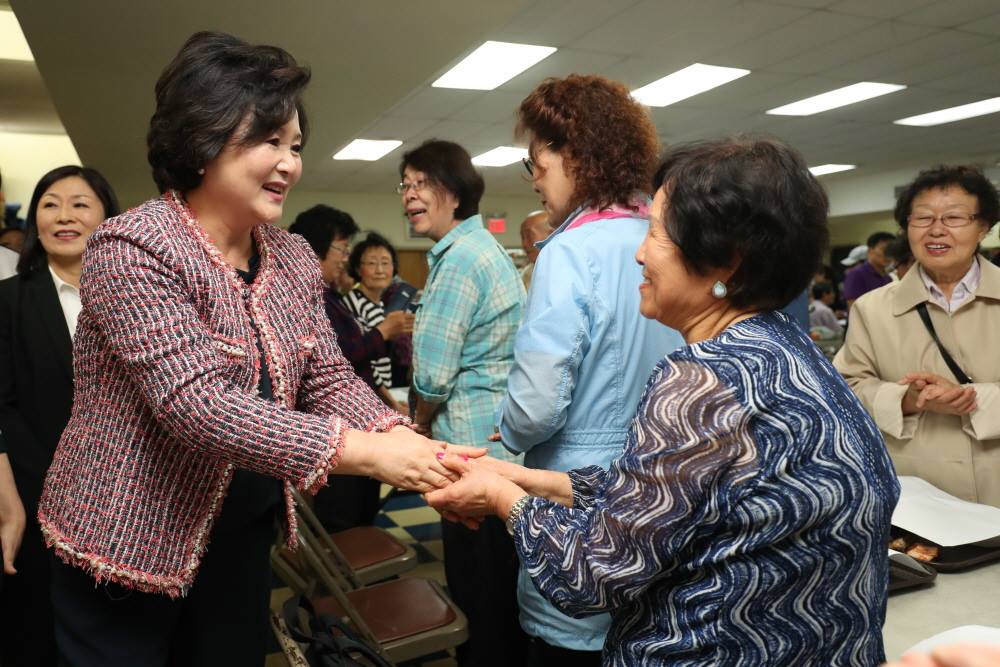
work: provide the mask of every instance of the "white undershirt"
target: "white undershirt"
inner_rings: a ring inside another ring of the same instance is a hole
[[[952,313],[965,303],[975,298],[975,292],[978,288],[981,278],[981,270],[977,261],[974,257],[972,265],[965,275],[953,289],[950,299],[946,298],[943,292],[926,273],[921,266],[918,266],[919,275],[928,291],[931,302],[936,304],[948,313]]]
[[[61,306],[69,331],[71,338],[75,336],[78,318],[82,307],[80,298],[79,289],[61,279],[52,268],[50,264],[49,269],[54,282]]]

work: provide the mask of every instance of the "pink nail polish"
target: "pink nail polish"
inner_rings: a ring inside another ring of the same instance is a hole
[[[443,459],[445,456],[446,455],[442,452],[438,452],[437,454],[436,452],[436,458],[439,460],[443,460]]]
[[[469,459],[469,457],[465,455],[461,455],[462,460],[464,461],[468,461]]]

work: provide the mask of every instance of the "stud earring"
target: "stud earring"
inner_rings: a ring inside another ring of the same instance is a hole
[[[200,175],[204,175],[205,173],[205,169],[203,168],[199,168],[196,172]]]
[[[727,295],[728,291],[726,285],[720,281],[716,281],[713,286],[711,291],[713,296],[718,299],[723,299]]]

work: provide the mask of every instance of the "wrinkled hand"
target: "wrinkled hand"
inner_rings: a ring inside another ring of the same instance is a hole
[[[425,493],[432,490],[445,487],[459,479],[460,475],[447,468],[442,462],[446,452],[457,457],[479,458],[486,453],[485,449],[454,445],[429,439],[416,433],[404,426],[396,426],[385,435],[385,441],[379,444],[377,452],[373,452],[375,469],[373,475],[382,481],[397,487]]]
[[[959,385],[933,373],[914,372],[908,374],[899,380],[899,384],[908,385],[907,391],[904,395],[902,405],[904,414],[912,414],[922,411],[928,411],[942,414],[961,415],[972,414],[977,408],[975,387],[964,385]]]
[[[501,506],[507,498],[526,494],[522,489],[496,472],[472,462],[456,461],[454,456],[450,455],[445,460],[451,472],[462,469],[461,478],[449,486],[427,494],[425,498],[429,505],[443,514],[448,513],[465,519],[481,519],[486,516],[500,513],[507,508]]]
[[[1000,647],[985,644],[965,643],[937,647],[933,649],[930,656],[919,654],[906,654],[896,663],[887,664],[886,667],[1000,667]]]
[[[404,311],[393,311],[385,314],[385,320],[376,326],[385,340],[392,340],[403,334],[412,333],[415,319],[415,314]]]

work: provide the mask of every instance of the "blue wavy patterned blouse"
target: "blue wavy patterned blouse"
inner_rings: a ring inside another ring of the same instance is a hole
[[[878,665],[884,657],[881,633],[886,607],[888,532],[900,488],[878,429],[843,380],[788,316],[767,312],[735,324],[717,338],[677,349],[661,361],[649,379],[621,457],[607,471],[595,466],[570,472],[575,500],[572,509],[533,497],[514,529],[519,555],[537,588],[563,612],[577,616],[612,611],[613,622],[603,650],[607,665]]]

